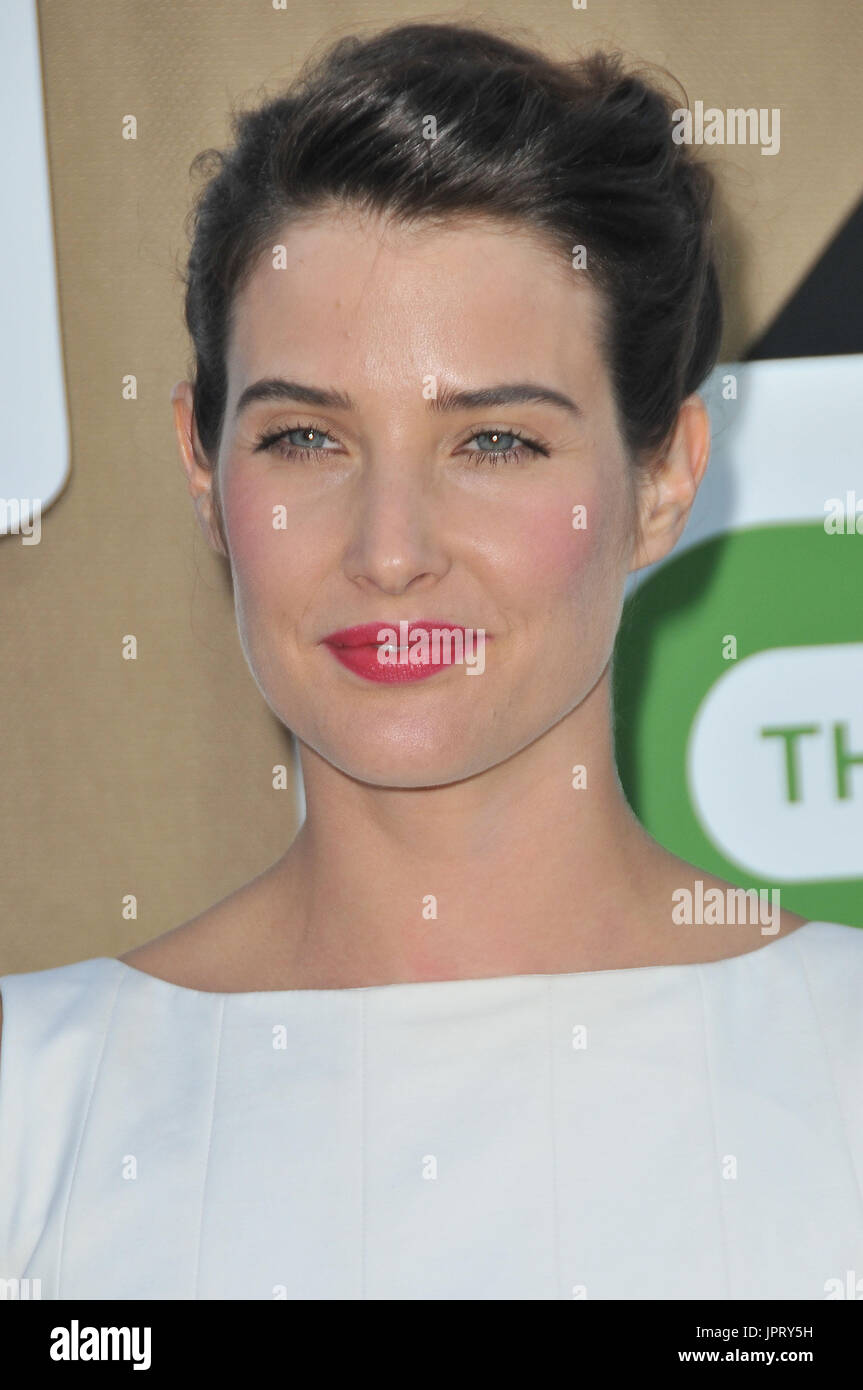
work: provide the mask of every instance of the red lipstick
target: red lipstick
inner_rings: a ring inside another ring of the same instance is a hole
[[[383,621],[366,623],[331,633],[322,640],[337,659],[356,674],[378,683],[400,683],[425,679],[461,659],[458,654],[464,650],[465,627],[437,620]]]

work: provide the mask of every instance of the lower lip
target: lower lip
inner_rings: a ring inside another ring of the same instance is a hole
[[[378,660],[378,645],[343,647],[325,643],[334,656],[345,666],[356,674],[368,680],[380,683],[401,683],[425,680],[454,664],[447,660],[431,661],[421,664],[412,664],[407,660],[403,663],[399,660],[392,664]]]

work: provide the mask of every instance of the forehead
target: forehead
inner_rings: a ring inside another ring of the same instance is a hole
[[[279,369],[327,385],[343,384],[348,376],[395,387],[415,385],[430,373],[469,384],[542,370],[545,381],[555,377],[562,390],[575,373],[584,386],[603,374],[599,348],[601,301],[583,269],[573,268],[568,253],[521,226],[476,218],[452,220],[441,226],[422,221],[411,225],[339,207],[284,227],[270,248],[262,255],[234,301],[228,353],[229,395],[236,398],[246,382]]]

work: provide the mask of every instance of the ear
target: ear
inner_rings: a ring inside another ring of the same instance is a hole
[[[215,472],[202,450],[194,422],[194,391],[189,381],[181,381],[174,386],[171,393],[175,427],[182,465],[187,479],[189,492],[193,499],[198,520],[207,541],[218,553],[228,558],[221,531]]]
[[[710,428],[708,412],[701,397],[693,393],[682,403],[672,436],[662,455],[654,461],[646,480],[638,484],[638,530],[631,559],[631,570],[638,570],[662,558],[672,550],[684,528],[707,465],[710,448]]]

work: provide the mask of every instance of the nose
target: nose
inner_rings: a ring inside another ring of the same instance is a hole
[[[452,562],[446,542],[447,527],[441,498],[430,475],[403,454],[385,461],[380,459],[370,461],[359,483],[360,493],[353,511],[350,535],[343,561],[345,574],[356,584],[392,595],[432,588],[448,571]]]

